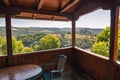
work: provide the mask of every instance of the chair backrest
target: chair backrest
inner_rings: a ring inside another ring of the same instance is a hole
[[[60,55],[58,58],[56,68],[58,70],[62,70],[63,71],[65,66],[67,57],[64,55]]]

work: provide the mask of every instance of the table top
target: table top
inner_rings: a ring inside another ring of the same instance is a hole
[[[27,64],[25,65],[21,65],[9,67],[0,69],[0,80],[23,80],[37,75],[42,72],[42,68],[40,66],[32,64]]]

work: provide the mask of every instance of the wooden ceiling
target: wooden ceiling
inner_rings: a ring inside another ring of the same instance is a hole
[[[95,10],[99,8],[108,9],[109,9],[113,6],[115,5],[119,5],[119,0],[0,0],[0,15],[1,17],[5,15],[2,14],[9,13],[13,16],[12,17],[16,18],[37,19],[52,20],[67,21],[71,20],[74,16],[76,18],[74,19],[78,19],[80,15],[81,16],[85,14]]]

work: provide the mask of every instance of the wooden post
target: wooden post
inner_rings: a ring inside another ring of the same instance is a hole
[[[118,26],[119,12],[119,7],[117,6],[112,8],[111,9],[111,20],[110,33],[110,50],[109,54],[110,52],[109,57],[109,66],[108,79],[111,80],[115,80],[116,74],[116,66],[115,68],[114,62],[115,62],[117,58],[117,56],[118,52],[117,54],[118,49],[117,51],[118,39]]]
[[[117,52],[118,38],[118,27],[119,13],[119,6],[115,7],[114,6],[111,10],[111,20],[110,33],[110,51],[109,58],[111,61],[115,61],[117,58]]]
[[[75,29],[76,27],[76,23],[75,16],[72,16],[71,21],[72,19],[72,63],[70,64],[74,65],[72,67],[73,69],[75,62],[74,64],[75,60],[74,62],[75,58],[74,60],[75,56],[74,53],[75,55],[75,48],[74,48],[76,44],[76,40],[75,39],[76,33]]]
[[[12,39],[11,26],[11,16],[9,10],[8,10],[5,15],[6,25],[6,32],[7,46],[7,54],[8,58],[7,62],[7,66],[9,66],[13,65],[13,61],[12,48]]]
[[[73,17],[72,20],[72,46],[74,49],[75,46],[75,41],[76,43],[75,38],[76,31],[75,33],[76,24],[75,17]]]

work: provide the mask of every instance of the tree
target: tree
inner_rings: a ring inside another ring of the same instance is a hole
[[[71,39],[68,38],[68,36],[63,33],[61,33],[60,36],[60,40],[61,44],[60,47],[66,47],[71,46]],[[68,35],[70,35],[69,33]],[[67,38],[65,37],[67,36]]]
[[[17,37],[18,40],[22,40],[23,43],[25,47],[33,47],[38,44],[39,44],[39,42],[40,38],[44,37],[46,34],[37,33],[35,34],[31,34],[27,35],[29,34],[20,36]]]
[[[86,38],[81,38],[83,39],[78,39],[76,40],[77,46],[83,49],[89,49],[93,44],[93,43],[90,39]]]
[[[99,42],[97,43],[97,42],[93,44],[95,45],[93,45],[91,50],[93,51],[91,52],[96,52],[94,53],[99,54],[105,56],[109,56],[109,47],[107,42]]]
[[[4,36],[1,40],[1,44],[0,49],[2,55],[6,55],[7,53],[7,49],[6,38]]]
[[[110,29],[111,28],[107,27],[101,31],[100,34],[97,35],[97,39],[96,42],[100,42],[105,41],[106,42],[110,40]]]
[[[33,52],[33,48],[32,47],[28,48],[30,47],[25,47],[24,50],[24,52]]]
[[[14,37],[12,37],[12,49],[14,54],[15,52],[15,54],[23,51],[24,47],[24,46],[21,40],[16,41],[18,40]]]
[[[34,48],[35,52],[36,51],[40,50],[40,46],[39,45],[35,45]]]
[[[110,44],[109,46],[110,40],[110,29],[111,28],[107,27],[105,29],[101,31],[101,33],[97,35],[97,38],[95,44],[94,43],[91,49],[91,51],[101,55],[106,56],[108,57],[109,55],[109,48]],[[119,25],[118,32],[118,60],[120,60],[120,27]]]
[[[14,54],[16,54],[20,52],[23,52],[24,46],[21,40],[18,40],[14,37],[12,37],[12,49]],[[1,47],[0,48],[3,55],[6,55],[7,53],[7,48],[6,37],[3,37],[1,40]]]
[[[2,44],[1,46],[2,43],[1,40],[2,42],[2,37],[0,35],[0,56],[2,56],[1,48]]]
[[[60,42],[59,38],[55,37],[57,36],[51,35],[48,35],[44,36],[44,37],[40,39],[40,45],[39,45],[41,50],[49,49],[58,48],[60,47]]]
[[[120,60],[120,38],[119,36],[118,45],[118,60]],[[120,31],[119,30],[119,32],[120,32]]]

